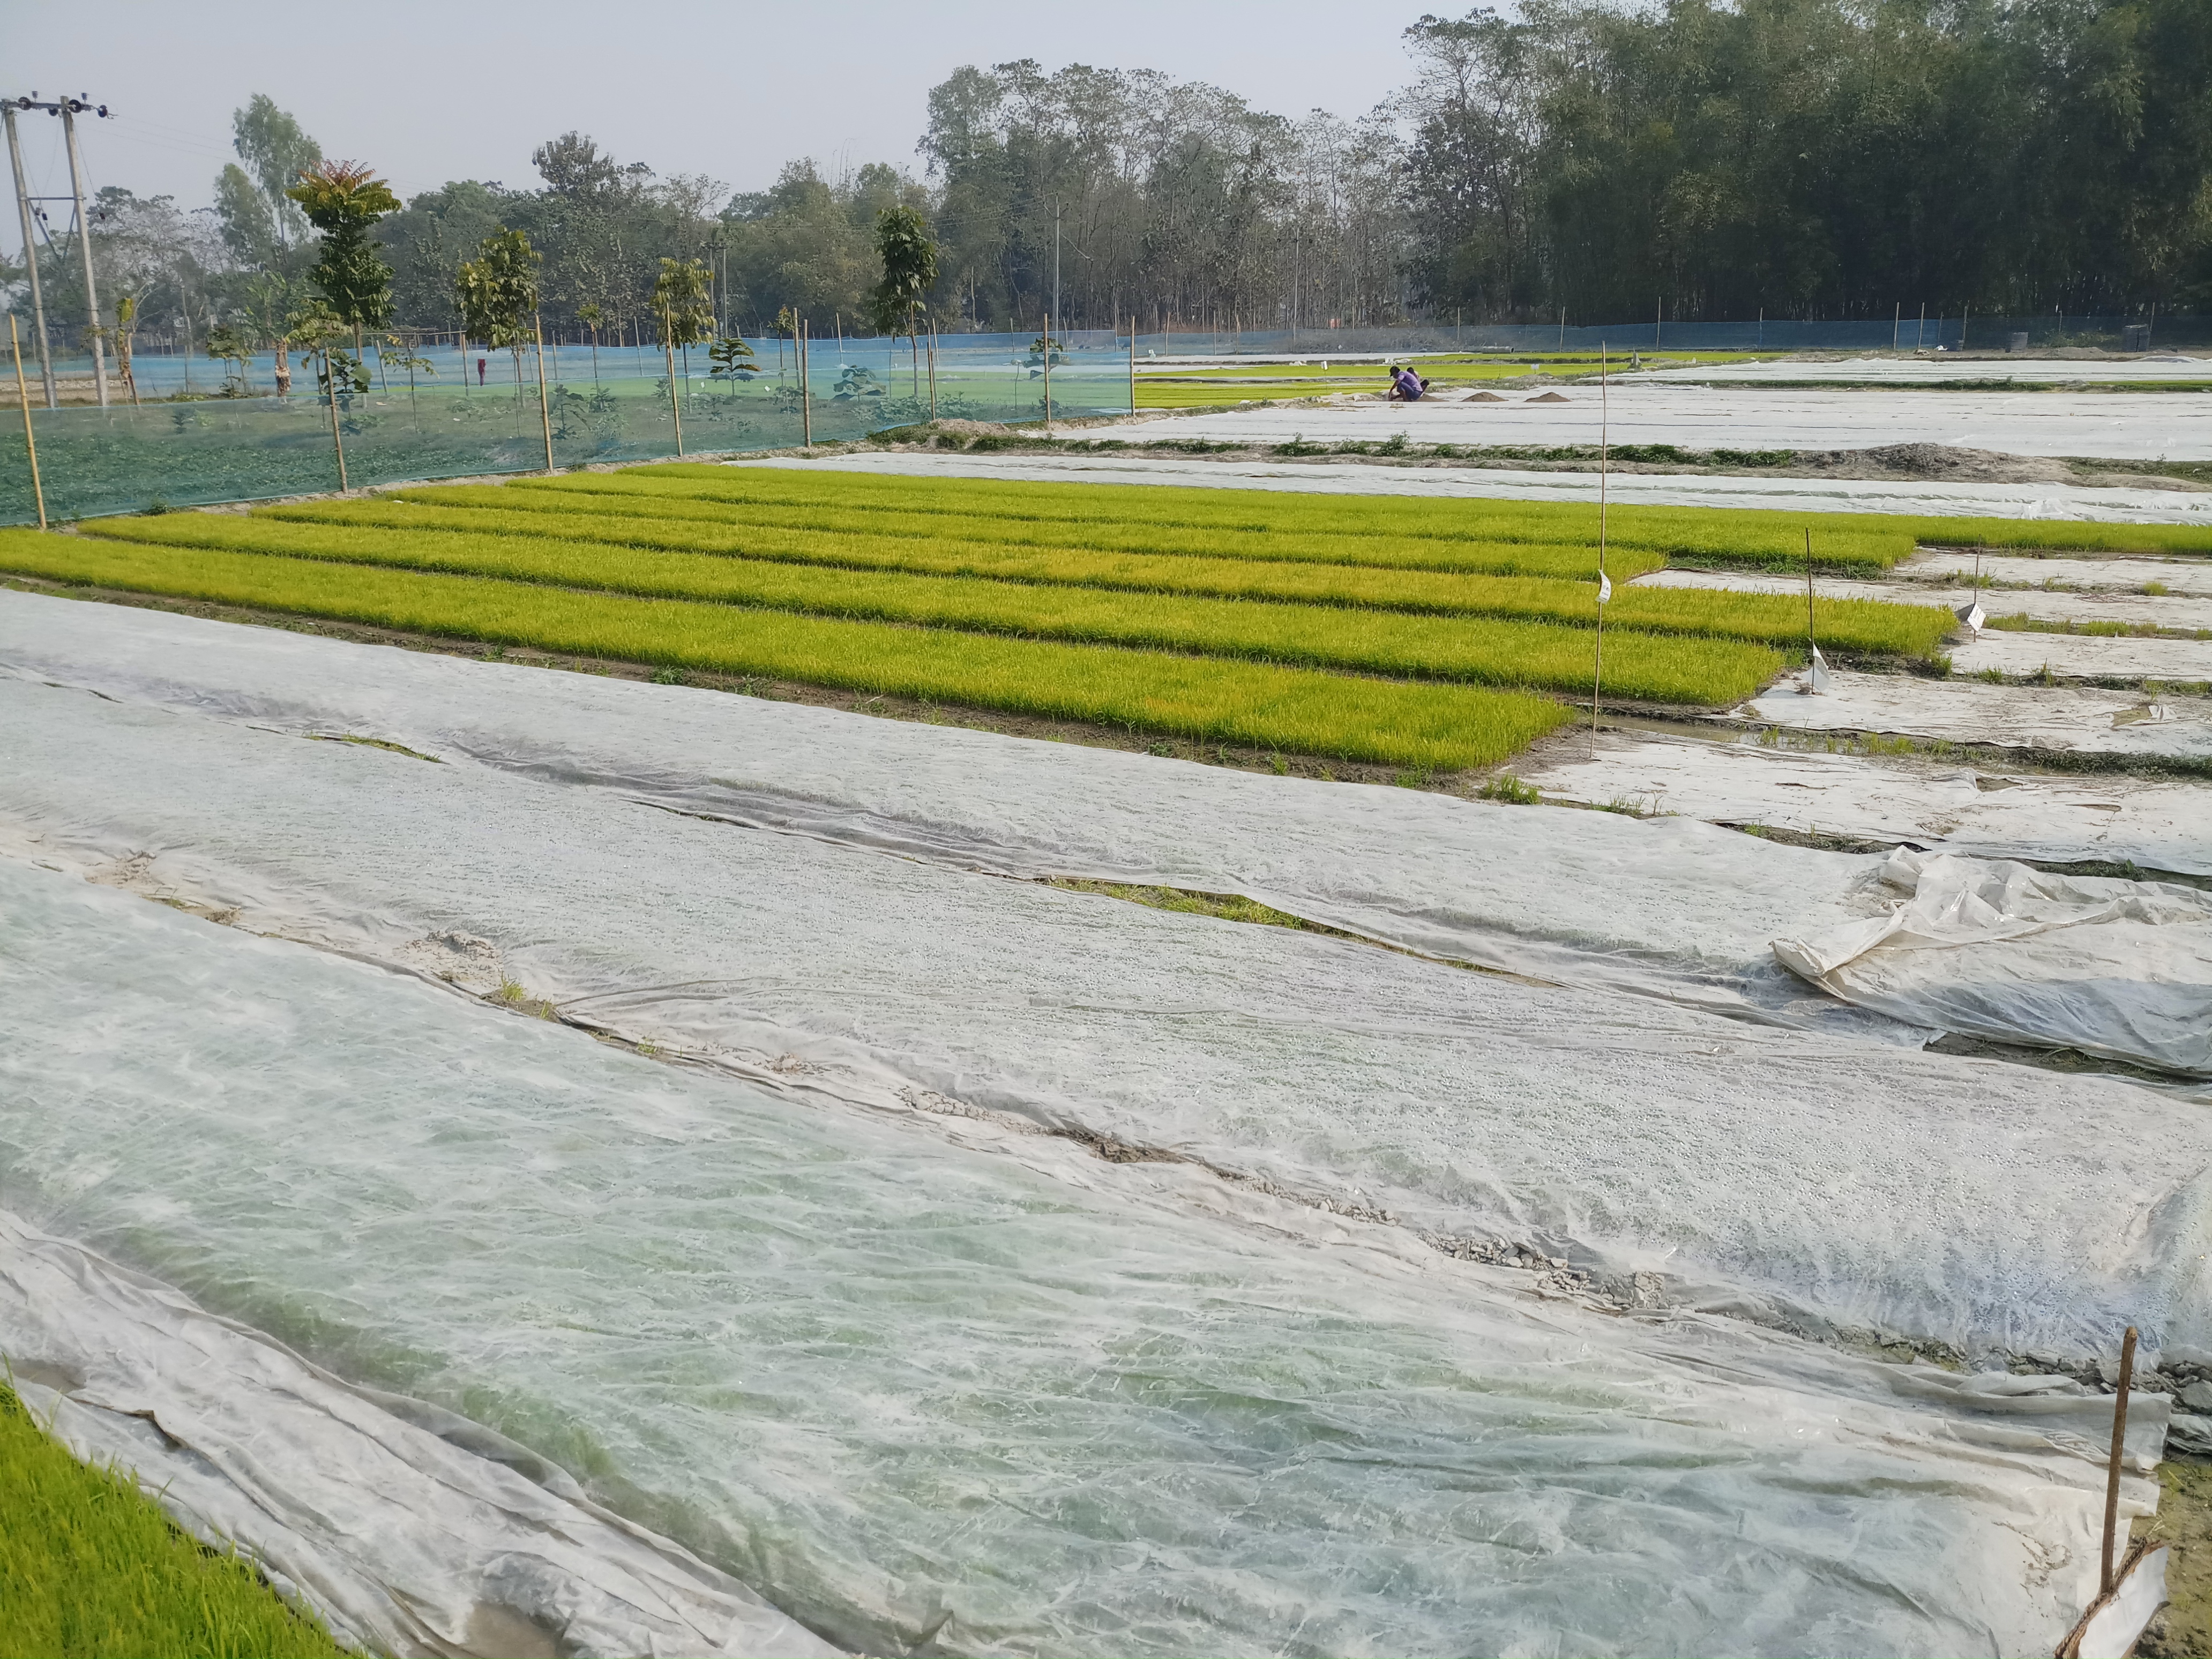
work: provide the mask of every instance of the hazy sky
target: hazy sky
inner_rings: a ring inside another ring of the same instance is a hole
[[[1154,69],[1224,87],[1258,106],[1294,117],[1318,106],[1346,117],[1363,113],[1406,83],[1409,67],[1399,35],[1425,10],[1462,9],[1401,0],[1358,6],[1297,0],[1133,0],[1109,7],[983,5],[974,0],[779,7],[671,0],[636,7],[556,0],[530,6],[392,0],[363,7],[223,0],[183,5],[129,0],[95,8],[57,0],[9,0],[4,95],[88,94],[116,118],[79,122],[88,185],[117,185],[202,207],[230,149],[230,112],[262,90],[297,116],[330,156],[368,161],[404,196],[463,177],[535,185],[529,153],[540,141],[574,127],[659,173],[704,171],[742,191],[765,187],[786,159],[811,154],[828,172],[878,160],[917,170],[927,88],[958,65],[1033,58],[1043,64]],[[33,194],[67,191],[58,121],[35,112],[18,115]],[[16,241],[11,203],[0,241]]]

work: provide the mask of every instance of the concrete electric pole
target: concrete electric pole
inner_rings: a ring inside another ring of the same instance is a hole
[[[19,210],[29,291],[32,303],[33,331],[46,406],[51,410],[58,405],[57,390],[52,368],[36,255],[33,212],[21,158],[16,124],[17,109],[32,106],[29,100],[10,100],[1,105]]]
[[[7,125],[19,198],[24,204],[27,240],[29,214],[14,123],[14,111],[36,109],[61,117],[71,177],[71,198],[75,206],[77,236],[86,287],[90,346],[99,404],[103,409],[110,404],[102,330],[89,237],[90,223],[84,197],[83,174],[74,127],[75,115],[89,112],[106,119],[110,112],[105,105],[94,106],[85,95],[48,102],[39,101],[34,92],[31,97],[7,100]],[[42,358],[46,349],[42,310],[39,319]],[[52,380],[48,374],[49,398],[52,396]]]

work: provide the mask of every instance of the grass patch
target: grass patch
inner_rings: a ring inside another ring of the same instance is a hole
[[[515,581],[434,574],[263,555],[202,551],[183,559],[173,551],[83,537],[0,531],[0,568],[53,580],[243,605],[547,651],[937,701],[1398,766],[1452,769],[1499,762],[1571,716],[1565,706],[1531,694],[1361,678],[1264,664],[841,620],[694,602],[586,593]]]
[[[674,553],[561,540],[362,528],[204,514],[95,521],[89,533],[132,542],[334,560],[785,611],[1054,639],[1166,648],[1206,654],[1502,685],[1577,690],[1589,679],[1594,635],[1588,629],[1530,621],[1439,618],[1384,611],[1148,593],[1119,593],[969,578],[843,571],[692,553]],[[1607,682],[1623,697],[1677,704],[1733,703],[1753,694],[1784,666],[1781,655],[1765,646],[1621,630],[1609,639]]]
[[[10,1659],[136,1659],[137,1656],[222,1656],[226,1659],[345,1655],[320,1623],[283,1603],[248,1562],[206,1549],[175,1527],[125,1472],[83,1465],[46,1433],[9,1387],[0,1384],[0,1655]]]

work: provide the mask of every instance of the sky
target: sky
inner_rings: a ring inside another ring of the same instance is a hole
[[[404,197],[464,177],[534,187],[530,151],[545,139],[576,128],[624,161],[642,161],[661,173],[704,172],[742,191],[767,187],[787,159],[811,155],[827,173],[880,160],[918,172],[927,90],[956,67],[1033,58],[1049,70],[1071,64],[1154,70],[1224,87],[1257,107],[1294,117],[1318,106],[1347,117],[1362,114],[1405,85],[1411,70],[1400,34],[1437,0],[1370,0],[1373,8],[1296,0],[1128,0],[1110,8],[850,0],[823,8],[665,0],[642,9],[556,0],[528,5],[386,0],[366,8],[252,0],[117,0],[92,14],[60,0],[6,0],[8,47],[0,96],[88,94],[113,118],[79,118],[79,139],[90,190],[112,184],[200,208],[230,152],[230,112],[258,90],[295,114],[329,156],[368,162]],[[66,194],[69,181],[58,120],[27,112],[17,116],[33,194]]]

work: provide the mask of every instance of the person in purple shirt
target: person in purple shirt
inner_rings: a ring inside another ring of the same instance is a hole
[[[1409,367],[1397,366],[1391,369],[1393,386],[1389,395],[1392,400],[1418,401],[1425,390],[1425,384]]]

